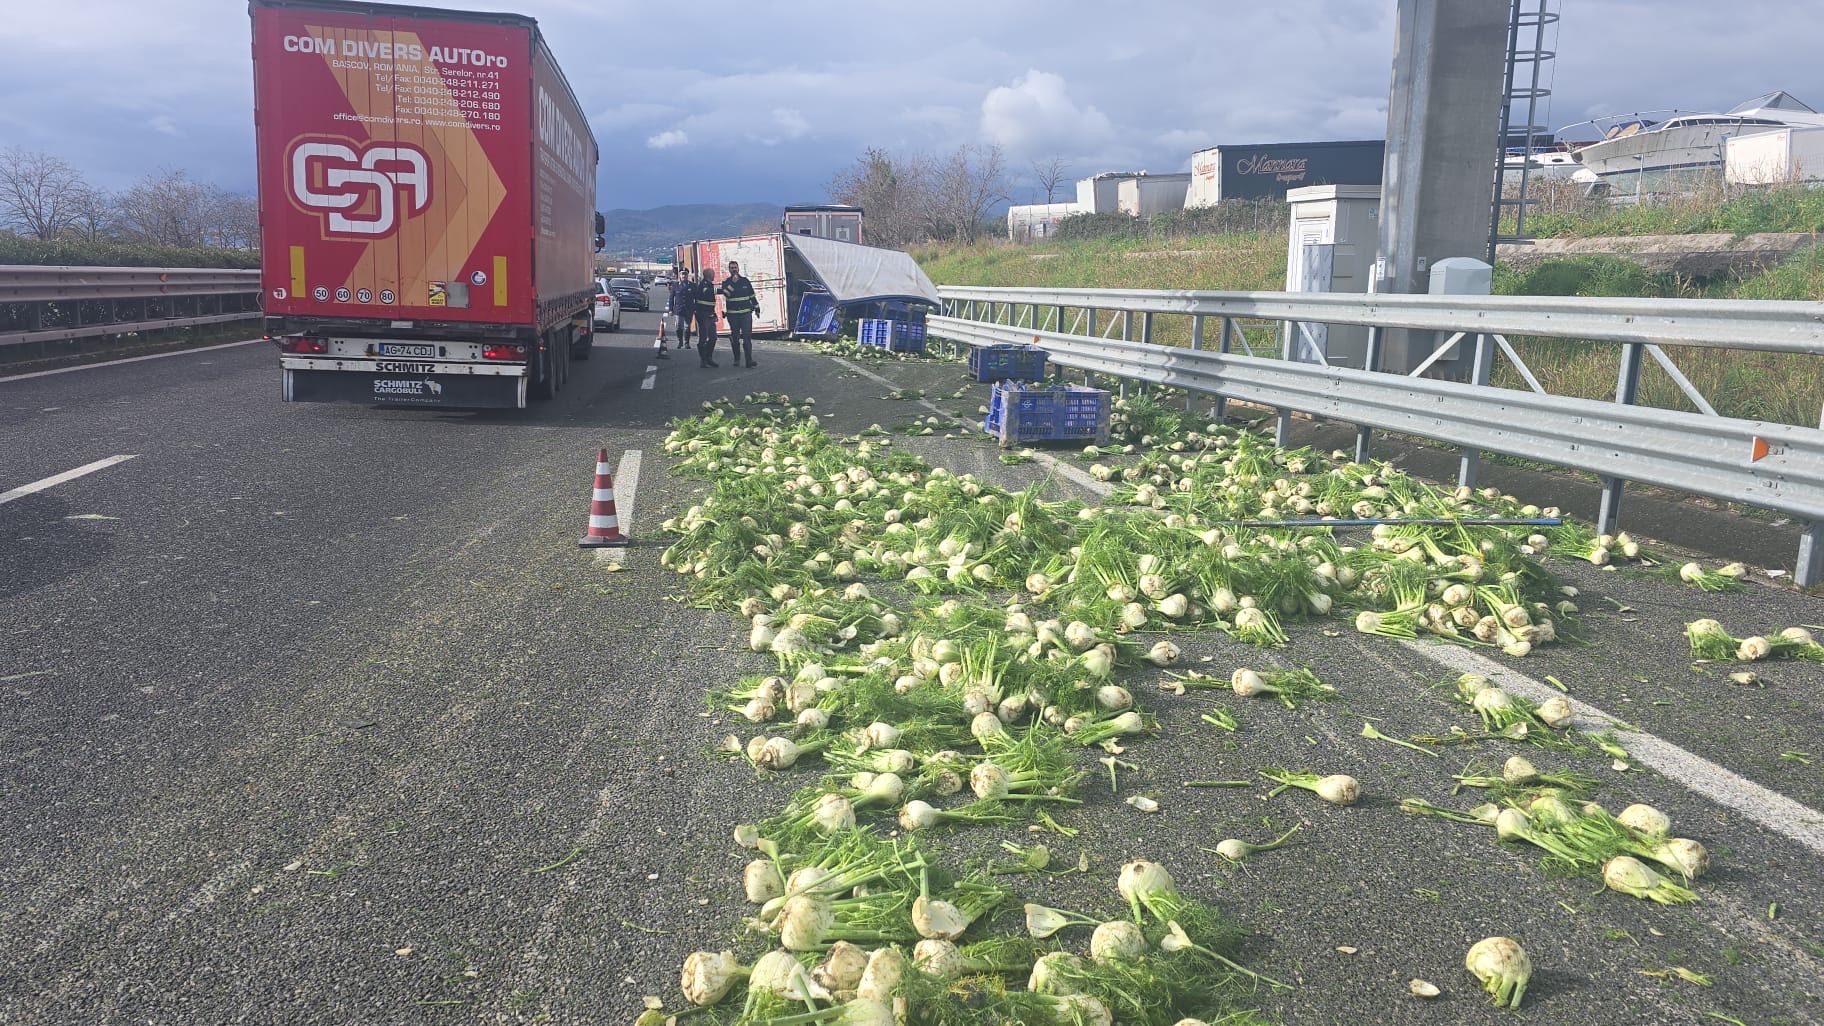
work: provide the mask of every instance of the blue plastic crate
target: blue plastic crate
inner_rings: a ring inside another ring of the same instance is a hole
[[[1067,385],[1032,385],[1008,381],[994,384],[989,413],[984,422],[984,430],[997,438],[1002,446],[1043,441],[1092,440],[1097,444],[1106,444],[1109,436],[1110,393],[1104,390]]]
[[[910,322],[895,321],[892,341],[889,348],[893,351],[924,353],[928,334],[926,326],[922,321]]]
[[[981,382],[989,382],[1007,380],[1042,381],[1046,373],[1047,352],[1039,347],[1016,344],[997,344],[988,346],[972,348],[969,355],[969,367],[975,380]]]
[[[859,322],[858,342],[862,345],[884,348],[894,352],[912,352],[921,353],[925,350],[926,338],[926,326],[921,323],[915,324],[887,319],[866,319]]]

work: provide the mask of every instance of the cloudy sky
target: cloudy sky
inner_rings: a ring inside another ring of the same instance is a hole
[[[589,0],[442,0],[445,7],[512,10],[537,17],[591,118],[602,147],[600,206],[643,208],[676,202],[819,202],[832,175],[870,145],[904,153],[947,151],[962,143],[998,143],[1016,174],[1015,200],[1031,199],[1031,162],[1061,155],[1074,177],[1112,168],[1187,171],[1191,151],[1210,144],[1382,137],[1391,53],[1393,0],[1166,0],[1143,4],[1084,0],[698,0],[694,4]],[[0,147],[16,145],[60,154],[105,188],[122,188],[149,170],[171,167],[229,189],[253,190],[249,32],[243,0],[0,0]],[[1807,12],[1813,0],[1558,0],[1563,14],[1548,122],[1555,127],[1605,113],[1665,107],[1715,110],[1778,87],[1824,109],[1824,21]]]

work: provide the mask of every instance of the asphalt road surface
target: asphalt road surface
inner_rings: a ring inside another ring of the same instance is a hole
[[[939,409],[972,417],[986,390],[936,360],[856,367],[793,344],[761,343],[755,369],[699,369],[690,352],[652,359],[657,314],[629,312],[554,400],[524,412],[474,413],[281,404],[275,353],[259,343],[0,382],[0,495],[117,457],[129,457],[0,502],[0,952],[0,1023],[625,1023],[650,993],[676,1000],[677,966],[688,950],[725,947],[744,909],[730,827],[777,808],[805,776],[764,782],[706,752],[732,726],[702,712],[702,691],[761,668],[738,623],[680,605],[655,526],[689,504],[698,486],[668,477],[659,448],[668,419],[756,388],[815,395],[829,424],[848,431],[930,414],[920,403],[879,399],[893,387],[925,388]],[[1460,966],[1467,945],[1493,932],[1522,938],[1539,966],[1521,1018],[1563,1024],[1820,1022],[1824,1010],[1824,673],[1810,663],[1759,666],[1765,687],[1739,687],[1690,665],[1680,633],[1685,619],[1714,614],[1739,632],[1824,620],[1819,600],[1766,585],[1706,596],[1659,578],[1556,564],[1584,593],[1589,635],[1521,661],[1358,637],[1340,622],[1297,626],[1290,646],[1267,654],[1213,636],[1185,643],[1219,677],[1236,664],[1311,665],[1343,698],[1294,712],[1208,693],[1152,697],[1165,733],[1135,746],[1119,794],[1093,783],[1053,850],[1090,853],[1093,873],[1031,883],[1047,905],[1108,910],[1119,863],[1149,856],[1249,925],[1248,962],[1298,986],[1259,1005],[1285,1023],[1504,1023]],[[1424,684],[1456,675],[1464,658],[1543,681],[1640,731],[1619,733],[1645,768],[1621,775],[1599,757],[1563,761],[1600,777],[1606,806],[1651,801],[1717,858],[1702,904],[1666,909],[1540,875],[1534,859],[1479,828],[1400,815],[1401,796],[1440,798],[1472,752],[1433,758],[1358,736],[1364,717],[1395,737],[1470,725],[1463,710]],[[1348,811],[1257,791],[1182,790],[1182,779],[1245,776],[1259,765],[1302,765],[1358,775],[1370,797]],[[901,441],[937,464],[1014,484],[1049,477],[1057,494],[1094,497],[1079,478],[1044,463],[1005,467],[978,434]],[[621,519],[636,541],[619,572],[579,548],[597,447],[618,466]],[[1263,839],[1302,822],[1298,843],[1233,869],[1208,852],[1223,836]],[[1236,736],[1201,728],[1196,715],[1217,703],[1243,718]],[[1711,987],[1650,975],[1676,965],[1709,976]],[[1121,799],[1151,793],[1165,810],[1144,818]],[[1407,996],[1413,976],[1444,988],[1434,1003]],[[952,841],[963,849],[997,839],[979,830]]]

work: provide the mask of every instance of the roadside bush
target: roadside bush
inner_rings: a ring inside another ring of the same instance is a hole
[[[238,269],[254,269],[259,267],[258,251],[229,249],[169,247],[122,243],[30,240],[0,233],[0,264],[31,265],[215,268]]]
[[[1051,237],[1051,241],[1066,242],[1108,238],[1138,238],[1147,236],[1146,224],[1141,219],[1124,213],[1094,213],[1073,215],[1059,221]]]
[[[1151,218],[1154,231],[1173,237],[1236,234],[1280,233],[1288,230],[1290,205],[1279,200],[1228,200],[1218,204],[1162,212]]]
[[[1734,290],[1734,298],[1809,301],[1824,301],[1824,254],[1814,247],[1793,254],[1778,266],[1743,280]]]
[[[1505,265],[1496,266],[1493,289],[1497,294],[1548,296],[1664,297],[1683,294],[1676,279],[1668,274],[1651,272],[1628,260],[1612,256],[1588,255],[1542,261],[1528,271],[1517,271]]]

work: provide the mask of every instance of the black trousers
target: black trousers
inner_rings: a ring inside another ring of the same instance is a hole
[[[708,312],[699,312],[696,316],[696,328],[698,337],[697,346],[701,362],[706,365],[712,362],[717,338],[716,315],[713,310]]]
[[[733,357],[739,363],[743,358],[743,352],[745,349],[745,360],[752,362],[752,314],[731,314],[727,317],[729,324],[729,336]]]

